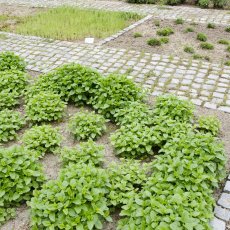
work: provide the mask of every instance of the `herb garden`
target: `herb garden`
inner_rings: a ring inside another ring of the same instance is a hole
[[[149,102],[147,93],[125,76],[112,74],[105,77],[93,70],[77,64],[68,64],[33,79],[25,71],[26,63],[12,52],[0,53],[0,91],[2,95],[0,105],[0,140],[3,145],[0,150],[0,226],[15,215],[15,208],[26,203],[30,210],[31,229],[103,229],[104,223],[112,221],[111,215],[115,212],[119,212],[119,218],[116,228],[126,230],[154,229],[159,230],[177,229],[198,230],[212,229],[209,224],[213,217],[213,209],[215,201],[212,195],[226,175],[225,165],[227,160],[222,142],[219,137],[220,123],[215,117],[198,117],[194,115],[195,106],[190,102],[180,99],[172,95],[163,95],[158,97],[153,105]],[[60,159],[62,168],[56,179],[48,180],[44,172],[41,160],[48,152],[57,155]],[[95,142],[106,133],[108,123],[116,124],[116,131],[110,134],[110,141],[113,147],[113,153],[120,161],[105,165],[105,146]],[[68,117],[68,135],[76,141],[73,147],[65,146],[62,142],[63,136],[58,126],[64,117]],[[88,107],[88,111],[82,109],[71,117],[65,112],[69,105],[83,108]]]

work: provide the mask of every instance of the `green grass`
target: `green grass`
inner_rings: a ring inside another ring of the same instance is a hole
[[[36,15],[27,17],[20,23],[15,27],[15,32],[26,35],[31,35],[62,40],[70,40],[83,39],[90,36],[97,38],[104,38],[111,35],[124,28],[128,26],[130,22],[135,21],[141,18],[141,16],[134,13],[118,12],[113,12],[94,10],[88,10],[76,8],[68,7],[61,7],[59,8],[51,9],[47,11],[39,13]]]

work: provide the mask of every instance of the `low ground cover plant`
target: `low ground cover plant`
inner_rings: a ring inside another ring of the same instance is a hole
[[[205,42],[207,41],[207,36],[203,33],[198,33],[197,36],[197,40]]]
[[[30,150],[34,151],[38,156],[39,157],[41,157],[45,155],[45,153],[54,153],[57,151],[61,144],[62,137],[59,132],[58,128],[54,128],[50,125],[42,125],[40,126],[35,126],[25,132],[23,136],[22,141],[25,147]]]
[[[184,51],[187,53],[191,53],[191,54],[195,53],[195,51],[193,47],[187,46],[185,48],[184,46]]]
[[[209,50],[213,50],[214,49],[214,45],[210,43],[206,42],[202,42],[200,45],[201,48],[204,49]]]
[[[153,46],[161,46],[161,42],[160,39],[154,38],[152,38],[148,40],[147,43],[148,45]]]
[[[162,36],[168,36],[174,33],[173,29],[169,27],[167,27],[157,30],[157,35]]]
[[[2,90],[4,91],[0,91],[0,110],[8,108],[9,109],[13,107],[18,104],[19,104],[18,97],[17,93],[13,92],[11,92],[8,90]]]
[[[77,140],[85,140],[92,139],[92,140],[96,139],[103,134],[106,130],[106,120],[102,115],[96,114],[94,113],[96,112],[77,112],[71,119],[70,117],[69,125],[69,129],[70,131],[74,136]]]

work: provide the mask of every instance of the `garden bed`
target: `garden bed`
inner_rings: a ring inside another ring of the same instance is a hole
[[[143,52],[147,52],[161,54],[171,56],[177,56],[181,58],[185,58],[209,61],[216,63],[224,63],[230,61],[230,33],[226,31],[226,27],[221,26],[217,25],[213,28],[207,28],[207,25],[203,24],[198,24],[185,22],[179,19],[178,22],[183,24],[178,24],[174,21],[168,20],[151,19],[130,31],[110,42],[106,44],[113,47],[134,49]],[[158,30],[161,30],[165,28],[172,28],[173,34],[166,36],[159,36],[157,33]],[[164,39],[168,39],[168,43],[161,42],[161,44],[156,42],[150,45],[147,43],[151,39],[157,39],[159,40],[163,38]],[[213,45],[213,49],[207,49],[201,48],[201,43],[209,43]],[[198,34],[206,35],[202,37],[204,41],[201,41],[197,39]],[[215,25],[209,24],[210,27]],[[225,43],[227,44],[220,44],[220,42]]]

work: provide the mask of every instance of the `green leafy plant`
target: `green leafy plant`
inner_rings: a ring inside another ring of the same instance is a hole
[[[52,180],[43,185],[42,189],[34,192],[34,196],[29,203],[31,210],[32,221],[31,222],[33,229],[76,229],[80,230],[87,229],[102,229],[102,224],[104,220],[111,221],[109,214],[108,201],[106,197],[109,180],[107,175],[104,169],[96,168],[92,165],[80,164],[71,164],[62,170],[57,180]]]
[[[157,30],[157,35],[162,36],[168,36],[174,33],[173,29],[169,27],[167,27]]]
[[[143,36],[141,33],[137,32],[133,34],[134,39],[135,38],[138,38]]]
[[[127,204],[134,194],[140,191],[147,180],[147,166],[143,167],[139,161],[135,160],[130,160],[132,159],[126,160],[122,159],[121,163],[111,163],[107,169],[106,168],[107,172],[110,181],[109,188],[108,198],[112,206],[119,206]]]
[[[214,45],[210,43],[204,42],[203,41],[200,45],[201,48],[204,49],[209,50],[213,50],[214,49]]]
[[[192,58],[193,56],[193,59],[197,60],[198,59],[203,59],[204,58],[203,55],[197,54],[193,54]]]
[[[152,38],[148,40],[147,43],[148,45],[153,46],[161,46],[161,40],[156,38]]]
[[[214,136],[217,136],[219,134],[220,128],[221,125],[219,120],[214,116],[201,116],[198,121],[198,124],[195,125],[195,127],[199,132],[210,133]]]
[[[230,33],[230,26],[229,26],[225,28],[225,31]]]
[[[96,112],[78,112],[70,119],[69,124],[69,129],[72,134],[74,134],[74,136],[77,140],[81,140],[96,139],[104,133],[106,129],[106,120],[102,115],[96,114],[94,113]]]
[[[81,143],[76,147],[74,148],[67,148],[62,149],[61,154],[61,158],[63,163],[66,165],[69,163],[80,163],[91,164],[95,166],[101,166],[104,160],[104,147],[103,145],[99,145],[94,142],[91,140],[89,140],[89,141]]]
[[[189,46],[185,46],[184,48],[184,52],[192,54],[195,53],[195,52],[194,48]]]
[[[0,91],[0,110],[8,108],[10,109],[11,108],[20,103],[19,102],[17,99],[18,99],[18,95],[13,92],[9,92],[9,90],[2,90],[4,91]]]
[[[205,42],[207,41],[207,35],[206,35],[203,33],[198,33],[197,36],[197,40]]]
[[[162,37],[161,39],[160,37],[160,42],[164,44],[170,43],[169,42],[169,38],[167,37]]]
[[[64,113],[65,107],[66,109],[66,103],[61,100],[59,95],[47,92],[43,92],[41,93],[36,95],[29,99],[27,103],[25,108],[27,117],[30,121],[35,122],[53,121],[61,119]]]
[[[17,55],[16,55],[12,52],[3,52],[1,53],[0,54],[0,71],[10,70],[14,70],[25,71],[26,65],[25,61]]]
[[[194,32],[194,28],[190,27],[188,27],[185,29],[185,33]]]
[[[7,109],[5,109],[0,111],[0,142],[6,142],[12,140],[14,140],[17,136],[17,135],[16,131],[20,130],[23,126],[25,123],[24,119],[22,118],[20,113],[18,112]]]
[[[161,95],[163,96],[159,96],[156,100],[154,111],[155,116],[164,116],[169,117],[174,120],[176,120],[182,122],[186,122],[191,121],[192,117],[193,119],[194,106],[191,102],[184,100],[182,100],[177,97],[173,95]]]
[[[199,6],[203,8],[208,8],[210,4],[210,0],[199,0],[198,3]]]
[[[226,50],[226,51],[230,53],[230,45],[229,45]]]
[[[212,23],[208,23],[207,28],[210,29],[215,29],[216,27],[216,25]]]
[[[212,0],[215,8],[223,8],[227,5],[228,1],[229,0]]]
[[[95,90],[95,95],[91,99],[88,104],[92,104],[93,108],[97,110],[98,110],[98,112],[103,114],[106,118],[112,118],[115,113],[117,109],[124,107],[128,101],[129,102],[136,101],[140,101],[145,97],[145,93],[142,88],[136,85],[133,81],[122,75],[115,75],[113,74],[99,80],[99,86],[97,90]]]
[[[230,44],[230,41],[225,39],[222,39],[218,41],[219,44],[228,45]]]
[[[225,62],[224,65],[229,66],[230,66],[230,60],[229,60]]]
[[[60,146],[62,138],[60,134],[58,129],[54,128],[50,125],[43,125],[41,126],[35,126],[25,132],[23,136],[22,141],[25,146],[27,149],[35,151],[38,155],[38,157],[41,157],[45,155],[45,153],[55,153],[58,149]]]
[[[44,182],[45,178],[43,173],[41,164],[37,162],[37,158],[31,152],[31,151],[19,146],[13,146],[9,148],[0,148],[0,201],[0,224],[9,219],[14,213],[14,209],[13,209],[16,205],[28,200],[31,198],[33,190],[40,187],[43,182]]]
[[[184,24],[184,20],[182,18],[178,18],[175,20],[175,24],[178,24],[176,25],[180,24]]]

